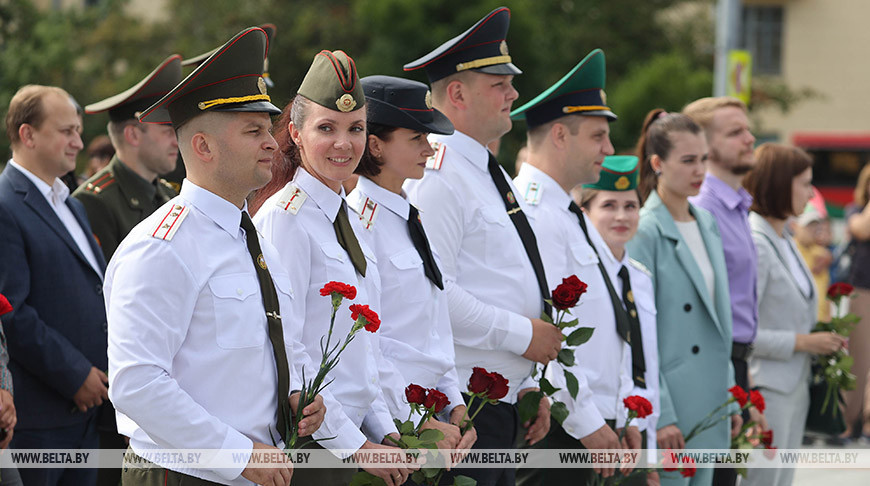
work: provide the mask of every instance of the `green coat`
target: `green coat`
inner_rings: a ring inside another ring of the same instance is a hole
[[[133,228],[162,205],[178,194],[166,181],[161,179],[151,182],[145,180],[120,161],[116,155],[105,168],[98,172],[79,187],[73,194],[85,207],[94,235],[108,262],[120,243]]]

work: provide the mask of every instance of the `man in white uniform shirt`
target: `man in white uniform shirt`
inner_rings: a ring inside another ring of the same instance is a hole
[[[238,34],[139,118],[142,122],[173,123],[187,172],[180,194],[134,228],[115,253],[106,278],[106,305],[109,317],[110,397],[118,411],[118,431],[130,437],[130,448],[141,457],[156,449],[211,449],[202,455],[198,468],[175,462],[162,456],[154,461],[159,467],[141,468],[125,463],[123,484],[289,484],[293,467],[280,448],[296,402],[301,384],[299,373],[289,373],[306,358],[297,336],[302,303],[294,295],[288,274],[278,263],[277,251],[255,231],[246,208],[245,196],[271,179],[271,157],[277,145],[271,134],[270,114],[280,113],[267,96],[262,73],[267,37],[260,28],[250,28]],[[311,435],[323,421],[324,406],[319,398],[305,409],[299,435]],[[257,467],[252,463],[254,451],[271,452],[271,467]],[[234,462],[240,450],[247,452],[249,460]]]
[[[504,171],[485,147],[511,129],[510,107],[518,95],[512,84],[513,76],[522,72],[512,64],[505,41],[510,15],[508,8],[499,8],[489,14],[465,32],[423,57],[405,66],[405,70],[424,68],[432,86],[432,105],[450,119],[456,130],[451,136],[430,136],[439,148],[422,180],[407,182],[406,189],[409,199],[425,216],[428,236],[441,258],[456,353],[456,366],[460,382],[466,383],[474,366],[481,366],[508,378],[510,390],[497,406],[485,406],[474,422],[479,436],[474,448],[497,449],[513,447],[519,428],[515,404],[531,372],[533,362],[546,363],[555,358],[561,346],[561,335],[556,327],[538,318],[544,309],[543,298],[548,292],[540,261],[536,241],[523,212],[523,205]],[[514,484],[514,469],[481,469],[463,473],[476,479],[479,485]],[[549,409],[545,400],[525,439],[537,443],[549,429]]]
[[[550,435],[540,447],[549,448],[621,449],[615,428],[624,426],[626,412],[621,400],[630,395],[633,387],[631,372],[632,360],[631,348],[617,330],[615,305],[599,263],[600,258],[590,241],[600,247],[605,245],[598,232],[572,201],[569,191],[579,184],[597,181],[604,158],[614,152],[609,136],[609,122],[617,118],[606,105],[604,94],[605,64],[603,51],[595,50],[574,67],[568,74],[540,95],[511,114],[514,119],[525,119],[528,127],[528,156],[514,182],[529,205],[550,287],[555,288],[563,278],[575,275],[588,285],[588,291],[571,312],[584,325],[595,329],[590,341],[582,345],[575,354],[575,364],[567,369],[577,377],[580,387],[575,400],[568,393],[560,363],[551,364],[557,399],[567,405],[569,414],[561,426],[553,421]],[[524,469],[518,474],[522,484],[561,484],[567,481],[586,481],[578,479],[592,469],[573,470],[569,469],[547,470]],[[633,447],[640,446],[640,434],[634,425],[626,436]],[[613,475],[613,469],[604,469],[603,476]]]

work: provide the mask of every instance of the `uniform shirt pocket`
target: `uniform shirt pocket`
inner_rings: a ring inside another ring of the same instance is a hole
[[[329,241],[320,243],[320,248],[324,256],[324,265],[326,268],[326,273],[327,281],[338,281],[350,284],[355,280],[353,274],[354,270],[348,254],[337,241]]]
[[[516,230],[503,206],[486,206],[479,209],[484,225],[485,242],[486,248],[484,255],[487,264],[497,266],[502,268],[522,265],[522,258],[527,258],[522,245],[515,245]]]
[[[597,276],[601,275],[598,256],[592,248],[587,244],[576,243],[569,248],[570,256],[574,261],[569,268],[576,268],[578,276],[583,280],[583,276]],[[594,299],[605,298],[610,302],[608,292],[602,278],[601,285],[596,285],[591,282],[586,282],[589,286],[586,294],[582,297],[580,302],[586,302]],[[565,275],[563,278],[569,276]]]
[[[396,272],[395,277],[395,281],[390,282],[392,288],[397,288],[398,293],[404,302],[418,302],[423,301],[429,298],[431,293],[431,287],[429,279],[425,275],[423,268],[423,260],[419,255],[415,248],[409,248],[390,257],[390,261]]]
[[[263,306],[258,280],[254,275],[246,274],[222,275],[212,278],[208,284],[213,296],[216,328],[216,339],[218,346],[224,349],[239,349],[265,346],[267,340],[265,310]]]

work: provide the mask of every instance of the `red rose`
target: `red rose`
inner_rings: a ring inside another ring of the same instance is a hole
[[[424,401],[423,406],[428,409],[433,409],[434,413],[438,413],[442,411],[446,405],[450,403],[446,395],[435,389],[429,389]]]
[[[763,397],[761,393],[756,390],[750,391],[750,401],[755,408],[761,413],[763,413],[765,409],[765,402]]]
[[[587,290],[587,284],[579,280],[575,274],[567,278],[563,278],[562,283],[558,285],[552,294],[553,305],[556,309],[564,311],[572,308],[577,305],[580,298]]]
[[[380,320],[376,312],[370,309],[368,305],[354,304],[348,307],[352,313],[351,317],[355,322],[359,320],[361,315],[365,323],[364,326],[367,331],[374,333],[379,329],[380,324]]]
[[[767,430],[762,432],[760,437],[761,441],[765,448],[769,449],[772,448],[773,440],[773,430]]]
[[[348,299],[352,300],[356,297],[357,291],[355,287],[351,285],[335,281],[329,281],[320,291],[320,296],[327,296],[335,293],[339,294]]]
[[[683,456],[682,461],[683,464],[680,473],[683,477],[689,478],[690,477],[694,477],[696,473],[696,469],[695,462],[693,458],[689,456]]]
[[[777,447],[772,446],[763,450],[763,454],[767,459],[772,460],[776,457],[776,453]]]
[[[842,282],[838,282],[833,284],[828,288],[827,295],[830,299],[835,300],[841,297],[847,297],[851,295],[854,291],[854,287],[847,283]]]
[[[472,374],[468,382],[468,391],[473,394],[486,393],[493,383],[493,377],[483,368],[474,366]]]
[[[729,390],[742,409],[746,404],[748,399],[748,395],[742,387],[735,385],[729,389]]]
[[[490,375],[493,381],[487,393],[487,397],[492,400],[498,400],[506,396],[509,390],[508,380],[500,374],[496,372],[491,372]]]
[[[635,412],[638,418],[645,418],[653,412],[652,404],[644,397],[635,395],[625,398],[623,402],[626,408],[631,411]]]
[[[12,311],[13,311],[13,308],[6,297],[0,292],[0,315],[3,315]]]
[[[406,387],[405,392],[406,398],[409,404],[423,404],[425,400],[426,396],[426,389],[418,385],[414,384],[411,384]]]

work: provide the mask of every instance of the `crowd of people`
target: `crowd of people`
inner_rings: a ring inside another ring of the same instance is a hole
[[[127,449],[141,465],[151,450],[211,449],[218,465],[223,451],[276,452],[310,435],[312,449],[333,451],[336,461],[357,460],[361,451],[397,452],[401,423],[416,409],[405,390],[411,383],[443,394],[446,403],[421,428],[440,431],[440,449],[647,449],[728,449],[735,434],[771,432],[779,448],[799,448],[808,411],[811,361],[848,346],[845,337],[813,329],[831,310],[824,302],[831,256],[817,252],[821,209],[811,203],[813,159],[801,149],[777,143],[755,145],[745,104],[733,98],[704,98],[688,104],[680,114],[653,109],[647,116],[634,153],[616,155],[608,134],[618,116],[606,104],[604,52],[596,48],[554,84],[517,109],[513,77],[522,74],[507,50],[510,10],[501,7],[403,69],[424,72],[430,84],[389,76],[360,76],[353,58],[341,50],[318,52],[292,100],[283,109],[271,104],[264,67],[271,28],[248,28],[194,62],[195,70],[182,80],[182,57],[171,55],[134,87],[84,108],[85,113],[109,112],[108,141],[91,143],[88,178],[73,191],[60,179],[74,169],[81,142],[82,109],[60,87],[25,85],[12,98],[5,120],[13,154],[0,176],[0,337],[0,448]],[[358,470],[345,467],[294,467],[289,458],[271,466],[191,467],[157,457],[151,467],[136,467],[126,459],[115,467],[2,469],[2,485],[302,484],[347,485]],[[440,480],[449,485],[460,473],[483,485],[586,484],[632,472],[614,467],[546,469],[530,467],[452,468]],[[862,171],[848,218],[850,281],[857,288],[852,311],[870,315],[870,165]],[[870,363],[870,331],[859,324],[849,341],[859,387],[846,395],[847,436],[870,433],[864,395]],[[587,288],[570,313],[593,333],[569,361],[561,357],[570,331],[554,326],[552,290],[573,275]],[[692,478],[655,469],[628,477],[624,484],[735,485],[736,469],[700,467]],[[466,387],[476,367],[502,375],[509,387],[468,422]],[[687,439],[690,429],[731,396],[733,386],[763,392],[767,410],[728,405],[729,418]],[[513,180],[489,149],[516,123],[526,126],[527,144]],[[397,455],[389,463],[359,467],[388,486],[407,484],[417,467]],[[352,336],[312,401],[305,393],[334,337]],[[748,469],[747,484],[791,485],[793,469]],[[628,423],[624,399],[637,394],[651,402],[653,414]],[[160,178],[175,169],[179,153],[187,176],[178,188]],[[537,413],[522,421],[517,403],[534,396]],[[551,403],[563,403],[567,416],[551,415]],[[554,391],[538,398],[541,375]]]

